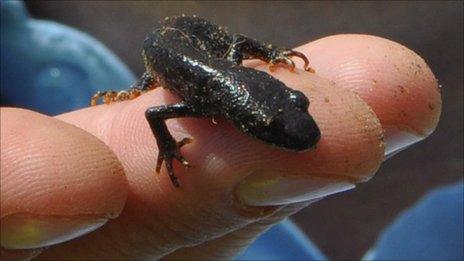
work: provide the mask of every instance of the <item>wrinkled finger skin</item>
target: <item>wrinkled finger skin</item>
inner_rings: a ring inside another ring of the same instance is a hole
[[[114,193],[115,190],[124,191],[125,181],[122,168],[119,162],[112,152],[100,141],[93,136],[78,128],[55,119],[30,111],[18,109],[2,108],[1,112],[2,140],[2,175],[2,198],[1,217],[9,215],[21,208],[20,212],[30,211],[42,215],[59,215],[63,213],[71,215],[77,215],[105,213],[115,215],[120,212],[122,207],[120,201],[125,198],[124,193],[120,194]],[[87,189],[87,200],[77,197],[70,197],[79,193],[86,193],[81,189]],[[53,190],[53,195],[49,195],[43,192]],[[97,191],[101,192],[98,194],[91,194]],[[54,204],[49,204],[51,199]]]
[[[127,185],[122,166],[112,151],[102,142],[92,135],[74,126],[53,118],[27,110],[11,108],[1,108],[1,190],[2,249],[1,256],[6,259],[28,259],[39,254],[44,248],[29,250],[21,248],[11,252],[2,247],[13,247],[11,235],[7,239],[5,231],[23,226],[31,231],[30,237],[35,237],[33,232],[47,234],[37,224],[38,220],[48,220],[49,225],[58,226],[57,220],[83,220],[82,227],[89,227],[95,219],[103,222],[108,219],[116,218],[122,210],[127,196]],[[77,232],[78,227],[70,231],[61,231],[60,233],[69,235]]]

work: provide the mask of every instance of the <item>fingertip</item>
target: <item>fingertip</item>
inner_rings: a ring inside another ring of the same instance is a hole
[[[438,83],[433,73],[424,60],[416,53],[404,46],[396,42],[376,36],[355,34],[345,34],[325,37],[298,48],[309,56],[312,65],[316,70],[316,74],[334,81],[338,86],[355,92],[374,110],[386,132],[387,148],[387,154],[403,148],[424,138],[432,133],[438,122],[441,111],[441,97]]]
[[[103,143],[93,136],[79,128],[47,116],[27,110],[10,108],[2,108],[1,127],[2,148],[1,165],[2,188],[1,193],[1,213],[2,219],[8,216],[22,214],[37,216],[78,217],[93,216],[97,218],[114,218],[121,212],[124,205],[127,193],[127,186],[123,169],[117,158]]]
[[[283,70],[273,75],[290,87],[304,92],[310,100],[309,112],[313,116],[321,131],[321,138],[314,151],[308,153],[306,160],[302,161],[301,156],[295,157],[297,168],[317,174],[337,177],[347,177],[356,182],[368,179],[376,172],[382,160],[384,149],[384,134],[378,118],[369,106],[359,96],[348,90],[340,88],[332,81],[322,78],[317,75],[301,71],[294,73]]]
[[[310,101],[309,111],[315,120],[321,132],[321,139],[313,150],[302,153],[289,152],[280,150],[262,149],[257,149],[247,146],[248,155],[261,155],[254,163],[254,171],[241,182],[237,190],[239,197],[246,205],[259,206],[283,205],[312,200],[348,190],[354,188],[356,183],[366,181],[374,175],[382,162],[384,150],[383,131],[379,121],[369,106],[361,99],[351,91],[337,87],[334,83],[304,71],[291,72],[283,69],[275,72],[273,76],[284,82],[289,87],[304,92]],[[266,65],[258,68],[267,70]],[[228,145],[229,149],[236,145]],[[270,163],[266,158],[273,159]]]

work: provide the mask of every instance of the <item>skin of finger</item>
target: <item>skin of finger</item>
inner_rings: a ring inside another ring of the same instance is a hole
[[[186,137],[194,137],[195,141],[181,150],[193,167],[185,171],[176,161],[174,168],[181,184],[179,189],[173,187],[163,168],[159,175],[154,173],[157,150],[153,136],[144,117],[145,110],[150,106],[174,103],[176,98],[162,89],[150,92],[132,101],[94,107],[59,116],[63,120],[76,125],[99,137],[113,150],[124,165],[130,188],[127,204],[121,216],[100,230],[72,242],[52,248],[41,258],[73,257],[84,259],[97,257],[108,259],[121,258],[156,258],[161,257],[181,247],[195,245],[229,233],[271,213],[267,208],[248,208],[239,204],[234,196],[234,190],[238,183],[256,171],[280,171],[286,175],[304,176],[316,175],[346,179],[354,182],[367,179],[378,169],[383,153],[382,131],[379,123],[370,109],[360,98],[348,91],[336,87],[325,80],[303,71],[291,73],[281,69],[273,75],[283,79],[292,87],[302,90],[310,97],[312,104],[310,109],[324,134],[316,150],[304,153],[294,153],[275,148],[247,136],[220,118],[215,118],[216,125],[209,119],[175,119],[168,121],[169,128],[177,140]]]
[[[339,87],[354,91],[373,108],[384,126],[393,125],[414,133],[418,135],[427,135],[434,129],[437,124],[441,109],[441,99],[436,80],[428,66],[419,55],[399,44],[380,37],[365,35],[337,35],[320,39],[297,48],[310,58],[311,66],[316,70],[316,74],[326,77],[336,83]],[[264,222],[272,224],[273,218],[269,217],[249,225],[228,235],[194,247],[182,249],[173,253],[166,258],[171,259],[202,259],[204,253],[210,253],[224,259],[229,259],[237,254],[255,238],[268,227],[259,225]],[[296,61],[299,67],[303,69],[303,63]]]
[[[319,76],[332,80],[340,87],[354,91],[371,106],[381,122],[384,128],[392,127],[422,137],[429,135],[436,128],[441,112],[441,97],[438,82],[428,65],[419,55],[402,45],[384,38],[369,35],[346,34],[330,36],[320,39],[297,49],[308,55],[311,65]]]
[[[116,217],[122,210],[127,195],[127,185],[121,164],[107,146],[93,136],[82,130],[71,125],[41,114],[27,110],[10,108],[1,108],[1,187],[1,217],[18,213],[27,213],[40,215],[63,216],[95,215],[106,217]]]
[[[1,217],[16,214],[45,217],[81,217],[114,218],[120,213],[125,202],[127,191],[127,185],[123,172],[123,168],[113,153],[100,141],[86,132],[71,125],[41,114],[26,110],[10,108],[1,108],[1,191]],[[42,249],[13,251],[2,249],[1,254],[3,260],[27,260],[39,254]]]
[[[315,202],[314,200],[310,202],[304,202],[288,205],[280,209],[270,216],[257,221],[217,239],[206,242],[197,246],[180,249],[163,258],[166,260],[232,260],[237,254],[242,252],[260,235],[277,223],[301,210],[306,207]]]

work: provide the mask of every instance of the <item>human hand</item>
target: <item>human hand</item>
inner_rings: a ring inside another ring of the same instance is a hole
[[[39,259],[114,259],[183,258],[202,259],[229,258],[248,245],[255,237],[269,226],[328,194],[350,188],[352,183],[363,181],[371,177],[384,159],[382,128],[387,130],[385,138],[389,155],[427,136],[436,126],[441,108],[440,96],[435,78],[423,60],[408,49],[385,39],[360,35],[340,35],[321,39],[298,48],[310,58],[315,75],[301,71],[291,73],[284,69],[276,70],[272,75],[282,80],[290,87],[303,91],[311,101],[310,110],[323,134],[315,150],[304,153],[287,152],[262,143],[243,134],[221,119],[216,126],[208,119],[172,119],[168,124],[176,138],[193,137],[195,141],[181,150],[193,167],[185,171],[180,164],[174,164],[181,188],[173,187],[166,173],[154,174],[157,149],[153,136],[144,117],[144,110],[150,106],[171,103],[177,98],[161,89],[147,93],[133,101],[93,107],[50,118],[30,111],[2,108],[1,127],[1,229],[2,257],[31,257],[43,251]],[[84,236],[80,236],[84,231],[101,228]],[[259,62],[258,69],[267,70],[268,66]]]

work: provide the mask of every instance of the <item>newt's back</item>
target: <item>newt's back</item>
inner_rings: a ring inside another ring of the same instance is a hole
[[[204,51],[206,55],[214,56],[218,58],[223,58],[232,43],[232,37],[227,33],[225,29],[202,18],[186,16],[177,16],[173,17],[169,17],[161,22],[161,27],[178,29],[188,35],[191,40],[192,46],[199,50]]]
[[[192,42],[191,38],[179,29],[170,27],[163,27],[152,32],[148,35],[144,42],[142,55],[144,59],[146,69],[151,72],[163,86],[178,94],[184,100],[190,103],[195,102],[207,102],[208,90],[208,81],[213,78],[218,77],[223,77],[228,68],[235,66],[232,62],[214,57],[210,52],[196,48]]]

